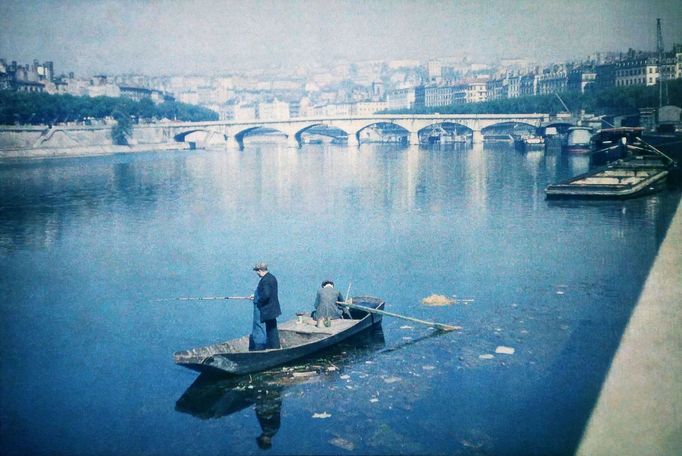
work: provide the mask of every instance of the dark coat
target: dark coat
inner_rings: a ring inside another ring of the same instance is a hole
[[[258,284],[256,292],[257,300],[254,302],[260,311],[261,316],[260,318],[261,322],[275,319],[282,314],[278,298],[278,285],[275,276],[268,272],[268,273],[261,278]]]

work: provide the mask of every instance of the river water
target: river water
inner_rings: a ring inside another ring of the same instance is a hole
[[[570,454],[575,450],[621,336],[681,194],[673,190],[623,202],[547,202],[544,197],[545,185],[587,170],[587,158],[552,151],[523,154],[506,147],[426,148],[363,144],[358,150],[334,145],[308,145],[294,151],[281,144],[248,144],[244,150],[186,151],[11,162],[0,164],[1,454]],[[172,352],[241,336],[250,329],[250,303],[242,301],[158,302],[154,298],[251,294],[258,280],[250,266],[263,259],[279,281],[284,320],[312,307],[319,282],[331,277],[344,292],[352,282],[352,294],[380,296],[392,312],[463,326],[463,331],[442,334],[416,324],[386,317],[381,329],[288,369],[234,380],[197,379],[196,373],[173,364]],[[471,300],[444,307],[425,307],[420,300],[434,293]],[[514,348],[513,354],[495,353],[498,347]]]

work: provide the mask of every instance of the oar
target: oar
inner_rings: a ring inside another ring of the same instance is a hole
[[[444,331],[461,330],[462,326],[456,326],[422,320],[394,313],[358,305],[347,302],[336,301],[338,305],[340,305],[376,314],[384,315],[406,320],[434,327],[437,329]]]
[[[347,300],[351,300],[350,293],[352,282],[349,282],[346,295],[345,298]],[[348,308],[346,308],[342,311],[350,318],[352,318],[351,314],[350,313],[350,309]]]
[[[166,301],[199,301],[222,300],[253,300],[253,298],[249,296],[222,296],[224,297],[216,296],[217,297],[211,296],[207,297],[186,297],[164,298],[157,299],[151,300],[155,302]]]

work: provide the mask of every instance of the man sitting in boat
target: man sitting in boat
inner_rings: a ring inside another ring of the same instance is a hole
[[[317,292],[316,300],[314,305],[315,309],[312,313],[312,318],[317,321],[317,327],[321,326],[322,321],[327,326],[329,326],[328,322],[332,319],[339,319],[343,318],[343,309],[337,305],[337,302],[345,302],[341,292],[334,288],[334,282],[330,280],[325,280],[321,285]]]

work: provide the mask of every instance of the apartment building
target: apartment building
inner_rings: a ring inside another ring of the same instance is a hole
[[[288,120],[290,117],[289,103],[275,99],[269,102],[264,102],[258,103],[256,107],[257,111],[257,118],[264,120]]]
[[[557,67],[555,68],[548,69],[537,75],[536,80],[536,90],[535,94],[540,95],[544,95],[556,93],[566,92],[568,76],[565,67]]]
[[[414,86],[410,88],[398,89],[387,92],[387,109],[394,110],[407,109],[411,109],[415,106],[416,96],[416,90]]]

